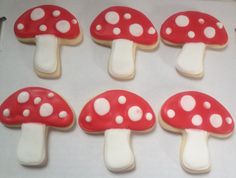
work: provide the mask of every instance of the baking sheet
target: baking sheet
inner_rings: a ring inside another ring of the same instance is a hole
[[[45,1],[0,0],[0,16],[6,16],[8,19],[4,29],[4,45],[0,53],[0,102],[17,89],[28,86],[40,86],[49,88],[59,93],[72,105],[77,117],[85,103],[94,96],[106,90],[113,89],[126,89],[141,95],[150,103],[157,114],[161,105],[168,97],[178,92],[186,90],[198,90],[212,95],[224,104],[236,119],[236,83],[235,67],[236,63],[236,40],[234,31],[236,24],[236,1],[210,1],[188,0],[175,1],[169,0],[135,0],[126,1],[122,0],[82,0],[76,1],[72,0],[62,1],[49,0]],[[180,76],[174,69],[177,54],[180,52],[180,48],[174,48],[160,43],[159,47],[153,52],[137,51],[136,62],[136,76],[134,80],[123,82],[112,79],[107,72],[107,63],[111,49],[96,44],[90,39],[89,27],[94,17],[104,9],[113,5],[129,6],[138,9],[148,16],[159,31],[162,22],[170,15],[178,11],[197,10],[208,13],[216,17],[224,23],[229,35],[229,44],[227,48],[219,51],[207,50],[205,58],[205,77],[201,80],[193,80]],[[0,124],[0,178],[55,177],[59,178],[68,177],[80,177],[84,178],[99,177],[107,178],[112,177],[121,177],[128,178],[137,177],[141,178],[152,177],[173,177],[178,178],[193,177],[181,168],[179,161],[179,150],[182,136],[166,132],[158,124],[153,132],[143,135],[135,133],[131,139],[136,161],[136,169],[130,173],[115,174],[108,171],[104,165],[103,158],[103,135],[95,136],[86,134],[76,125],[70,132],[62,132],[51,129],[48,139],[48,163],[42,168],[30,168],[21,166],[16,160],[16,149],[20,136],[20,129],[9,129]],[[53,4],[61,6],[71,11],[78,19],[84,33],[84,40],[79,46],[73,47],[64,46],[61,50],[62,68],[62,77],[57,80],[46,80],[38,78],[33,71],[33,58],[35,46],[23,44],[16,40],[13,30],[13,25],[18,16],[27,9],[42,4]],[[225,140],[210,138],[209,145],[212,164],[212,172],[198,177],[235,177],[236,138],[234,134],[233,136]]]

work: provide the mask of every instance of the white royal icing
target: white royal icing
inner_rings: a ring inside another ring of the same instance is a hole
[[[218,114],[212,114],[210,117],[210,121],[211,125],[215,128],[218,128],[222,126],[223,122],[222,117]]]
[[[169,27],[167,27],[165,31],[166,34],[169,35],[172,33],[172,29]]]
[[[132,36],[139,37],[143,34],[143,28],[140,24],[134,23],[136,24],[131,24],[129,27],[129,31]]]
[[[134,121],[138,121],[142,118],[143,114],[143,113],[142,109],[138,106],[133,106],[131,107],[130,107],[128,111],[128,115],[130,119],[130,120]]]
[[[148,34],[152,35],[156,33],[156,32],[155,28],[151,27],[148,29]]]
[[[52,105],[48,103],[45,103],[41,105],[40,108],[39,113],[41,117],[46,117],[50,116],[53,112],[53,106]]]
[[[54,17],[57,17],[62,13],[58,10],[54,10],[52,13]]]
[[[113,29],[113,34],[118,35],[119,35],[121,31],[120,28],[116,27]]]
[[[180,15],[176,17],[175,21],[176,25],[180,27],[184,27],[188,26],[189,22],[189,18],[187,16],[183,15]]]
[[[206,27],[204,30],[204,35],[208,38],[214,38],[216,34],[216,32],[214,28],[212,27]]]
[[[124,14],[124,18],[128,20],[129,18],[130,20],[132,16],[130,15],[132,14],[126,13]]]
[[[233,120],[232,122],[232,118],[228,117],[227,116],[226,121],[228,124],[232,124]]]
[[[24,29],[24,25],[21,23],[20,22],[17,26],[18,31],[19,30],[23,30]]]
[[[78,23],[76,19],[72,19],[72,24],[77,24]]]
[[[107,12],[105,16],[105,19],[107,23],[114,25],[118,23],[120,18],[118,13],[114,11],[109,11],[111,12]]]
[[[194,38],[195,37],[195,33],[193,31],[189,31],[188,34],[189,39],[190,38]]]
[[[40,31],[46,31],[47,30],[47,26],[43,24],[44,25],[40,25],[39,28]]]
[[[204,24],[205,22],[206,21],[202,18],[199,18],[198,21],[200,24]]]
[[[67,116],[67,112],[65,111],[61,111],[59,114],[59,118],[65,118]]]
[[[211,108],[211,104],[209,102],[205,101],[203,104],[204,108],[206,109],[210,109]]]
[[[216,23],[216,24],[219,29],[222,29],[224,27],[223,23],[219,22]]]
[[[193,119],[191,120],[193,125],[196,126],[200,126],[202,124],[203,120],[201,116],[199,115],[195,115],[191,118]]]
[[[28,117],[30,114],[30,110],[29,109],[25,109],[23,112],[23,116],[26,117]]]
[[[40,103],[42,99],[40,97],[36,97],[34,100],[34,104],[39,104]]]
[[[110,170],[114,172],[119,172],[128,170],[134,167],[135,161],[131,145],[130,136],[131,131],[128,129],[109,129],[105,131],[105,135],[104,154],[104,158],[106,167]]]
[[[170,108],[167,112],[167,116],[171,119],[175,117],[175,111],[171,109]]]
[[[124,119],[122,116],[118,115],[119,116],[116,116],[115,120],[117,124],[122,124]]]
[[[118,101],[119,104],[125,104],[126,102],[126,97],[124,96],[119,96]]]
[[[4,109],[2,114],[3,114],[4,117],[9,117],[10,115],[10,109],[6,108],[7,109]]]
[[[70,28],[70,23],[66,20],[61,20],[56,23],[56,28],[59,32],[64,33],[66,33],[70,30],[71,26]]]
[[[17,97],[18,104],[19,103],[26,103],[30,98],[30,94],[28,92],[24,91],[20,93]]]
[[[41,8],[36,8],[31,12],[30,16],[31,20],[35,21],[39,20],[45,16],[45,11]]]
[[[96,26],[96,30],[99,31],[103,28],[102,27],[100,24]]]
[[[153,115],[150,113],[146,113],[146,115],[145,116],[148,121],[151,121],[153,119]]]
[[[90,116],[86,116],[85,121],[89,123],[90,122],[92,121],[92,117]]]
[[[104,98],[99,98],[95,100],[94,105],[94,109],[97,114],[101,116],[106,115],[110,110],[110,104],[108,100]]]
[[[48,92],[48,97],[50,98],[54,97],[54,93],[50,92],[49,94]]]
[[[182,97],[180,101],[180,102],[182,109],[188,112],[193,110],[195,107],[196,103],[195,99],[191,96],[190,95],[186,95]]]

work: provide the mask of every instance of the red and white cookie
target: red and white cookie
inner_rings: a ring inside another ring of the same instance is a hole
[[[59,45],[76,45],[81,41],[82,37],[82,33],[79,26],[78,22],[75,16],[65,9],[61,7],[53,5],[44,5],[32,8],[23,13],[16,21],[14,26],[14,30],[16,35],[19,40],[25,43],[36,43],[36,48],[34,60],[34,67],[36,72],[40,77],[47,78],[58,78],[61,74],[61,63],[59,57],[60,54],[59,49]]]
[[[111,76],[117,79],[124,80],[130,79],[134,77],[135,73],[135,57],[136,47],[143,49],[152,49],[156,47],[158,43],[158,34],[154,26],[151,22],[145,15],[138,11],[134,9],[127,7],[118,6],[114,6],[106,9],[99,14],[92,23],[90,28],[90,32],[94,40],[98,43],[104,45],[111,46],[112,49],[109,61],[109,65],[108,70]]]
[[[97,96],[88,102],[83,108],[79,117],[79,124],[82,129],[89,133],[101,133],[105,132],[104,157],[106,166],[110,171],[117,172],[121,172],[131,170],[135,165],[135,161],[131,145],[130,135],[132,130],[133,131],[141,132],[149,130],[154,127],[156,121],[154,112],[148,103],[144,99],[137,95],[127,91],[121,90],[111,90],[103,93]]]
[[[204,55],[206,47],[216,49],[226,47],[228,39],[227,33],[222,23],[214,17],[204,13],[195,11],[186,11],[184,12],[179,12],[169,17],[162,25],[160,34],[164,42],[168,44],[173,45],[183,46],[181,52],[178,57],[177,61],[176,68],[180,73],[188,77],[199,78],[203,77],[203,63]]]
[[[10,127],[14,127],[21,126],[21,137],[18,145],[17,152],[18,159],[22,165],[33,166],[44,164],[46,161],[46,157],[47,153],[46,149],[47,139],[46,139],[48,127],[52,127],[61,129],[65,129],[71,127],[74,122],[74,118],[73,113],[70,107],[64,99],[56,93],[50,90],[44,88],[36,87],[27,87],[29,88],[24,88],[17,91],[11,95],[1,104],[0,109],[0,121],[5,125]]]
[[[161,126],[167,130],[183,134],[182,144],[181,149],[181,163],[184,169],[189,172],[194,173],[202,173],[210,171],[210,160],[209,151],[207,143],[209,135],[212,135],[220,138],[229,136],[233,132],[234,126],[234,122],[230,114],[225,107],[212,97],[200,92],[192,91],[187,91],[185,92],[179,93],[169,98],[163,105],[160,112],[160,122]]]

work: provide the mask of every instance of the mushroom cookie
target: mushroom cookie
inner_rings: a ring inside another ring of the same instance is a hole
[[[111,46],[112,49],[109,61],[108,71],[112,77],[121,80],[125,80],[132,79],[135,74],[135,59],[136,47],[142,49],[150,50],[155,48],[158,43],[158,34],[154,26],[151,22],[145,15],[138,11],[129,7],[113,6],[106,9],[99,14],[92,23],[90,28],[90,32],[94,41],[102,45]]]
[[[179,55],[177,59],[176,69],[183,75],[188,77],[197,78],[201,78],[203,75],[203,67],[204,53],[207,47],[215,49],[224,48],[227,44],[228,38],[227,33],[222,23],[214,17],[207,14],[195,11],[186,11],[177,13],[171,16],[162,24],[160,33],[162,38],[164,42],[170,45],[177,46],[182,46],[182,50]]]
[[[32,8],[23,13],[16,21],[14,26],[14,30],[17,37],[21,42],[28,43],[36,43],[36,49],[34,59],[34,67],[35,71],[40,77],[45,78],[56,78],[60,77],[61,73],[61,64],[59,54],[59,49],[61,45],[77,45],[81,41],[82,37],[82,33],[80,29],[79,24],[75,16],[65,9],[58,6],[52,5],[44,5]]]
[[[111,90],[103,93],[97,96],[88,102],[83,108],[79,117],[79,124],[82,129],[86,132],[91,133],[101,133],[105,132],[104,156],[105,162],[106,167],[111,171],[116,172],[122,172],[132,170],[135,166],[135,161],[132,149],[131,142],[131,131],[140,132],[151,130],[154,126],[156,121],[154,112],[148,103],[144,99],[137,95],[127,91],[121,90]]]
[[[210,96],[199,92],[193,91],[188,91],[186,92],[179,93],[169,98],[163,105],[160,112],[160,123],[163,128],[169,131],[180,133],[183,135],[182,140],[181,151],[180,155],[181,159],[181,164],[185,170],[191,173],[204,173],[210,171],[210,159],[208,147],[208,137],[211,136],[223,138],[229,136],[233,132],[234,126],[234,122],[229,112],[216,100]]]
[[[50,90],[44,88],[34,87],[27,87],[29,88],[24,88],[17,91],[11,95],[1,104],[0,109],[0,121],[5,125],[11,127],[16,127],[21,126],[21,135],[17,150],[17,155],[19,162],[23,165],[30,166],[34,166],[41,165],[46,163],[47,151],[46,152],[47,142],[47,131],[49,127],[64,129],[68,128],[72,126],[74,122],[74,118],[73,113],[70,107],[64,99],[56,93]]]

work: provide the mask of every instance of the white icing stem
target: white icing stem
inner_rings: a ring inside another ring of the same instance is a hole
[[[116,39],[118,40],[113,40],[112,45],[112,49],[109,62],[109,72],[114,78],[121,79],[128,79],[133,78],[135,71],[135,58],[134,54],[135,46],[133,42],[129,40],[123,39]]]
[[[35,37],[36,43],[35,59],[34,61],[35,69],[40,72],[45,73],[53,73],[56,71],[57,67],[57,61],[59,49],[58,38],[53,35],[39,35]]]
[[[130,145],[130,137],[131,131],[128,129],[110,129],[105,131],[105,138],[104,153],[105,163],[108,169],[115,172],[127,171],[133,168],[135,163],[134,157],[131,146]]]
[[[178,71],[188,76],[197,77],[195,78],[202,77],[203,73],[203,62],[206,45],[203,43],[185,43],[177,59],[177,62],[176,67]]]
[[[46,157],[46,136],[47,128],[45,125],[36,123],[28,123],[26,124],[22,124],[21,131],[21,135],[17,150],[17,153],[18,159],[22,165],[34,166],[35,165],[40,165],[45,161]]]
[[[210,159],[208,146],[207,141],[208,143],[208,132],[196,129],[186,129],[185,132],[185,136],[182,147],[182,165],[190,172],[206,172],[209,170],[210,166]]]

